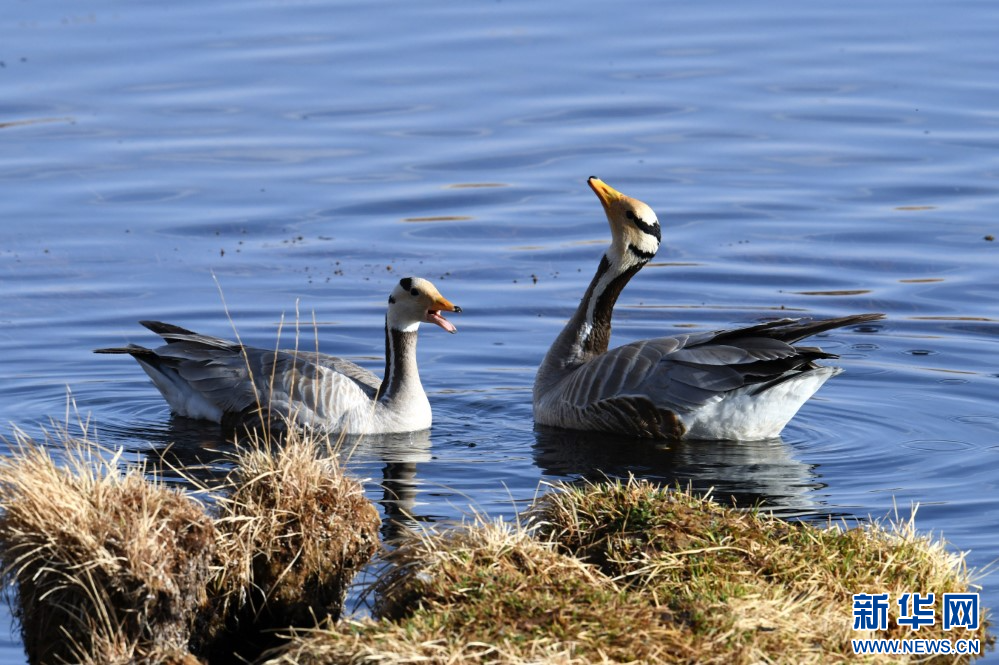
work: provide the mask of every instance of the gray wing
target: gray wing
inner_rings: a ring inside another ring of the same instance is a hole
[[[262,406],[266,412],[334,421],[352,409],[371,405],[381,381],[367,370],[345,359],[308,351],[270,350],[248,347],[222,339],[199,334],[173,325],[143,320],[143,325],[163,337],[167,344],[154,350],[132,345],[119,349],[100,349],[99,352],[129,353],[154,372],[154,382],[177,413],[199,417],[201,401],[221,411],[223,419],[255,412]]]
[[[792,356],[795,350],[785,343],[762,339],[758,348],[744,348],[751,345],[718,344],[712,342],[714,334],[697,334],[644,340],[613,349],[577,369],[560,384],[561,399],[575,408],[585,410],[609,400],[616,400],[615,408],[623,408],[620,399],[639,400],[651,406],[677,413],[688,412],[718,398],[722,393],[742,387],[755,377],[746,371],[761,360],[760,356]]]
[[[643,403],[675,413],[685,413],[721,398],[725,393],[747,387],[754,391],[762,391],[798,371],[815,367],[814,360],[837,357],[814,347],[793,346],[792,342],[823,331],[849,324],[877,320],[882,314],[862,315],[812,322],[784,319],[735,330],[688,334],[640,341],[613,349],[578,368],[559,384],[559,397],[578,409],[603,408],[598,406],[609,401],[618,409],[621,401],[635,400],[639,409]]]
[[[371,404],[380,383],[374,375],[349,361],[317,353],[278,351],[250,348],[219,352],[182,343],[156,349],[160,358],[171,358],[178,374],[191,388],[226,413],[247,413],[262,405],[266,410],[284,415],[299,414],[306,418],[335,419],[349,410]]]

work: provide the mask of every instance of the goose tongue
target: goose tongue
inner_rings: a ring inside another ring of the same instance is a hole
[[[428,310],[425,320],[426,322],[435,324],[452,334],[457,332],[456,327],[450,322],[442,316],[439,310]]]

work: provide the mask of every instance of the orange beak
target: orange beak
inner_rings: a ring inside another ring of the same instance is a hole
[[[614,201],[624,198],[624,195],[608,185],[595,176],[591,176],[588,180],[589,186],[595,193],[601,202],[607,212],[610,204]]]
[[[434,302],[431,309],[428,309],[425,321],[439,326],[448,332],[452,334],[457,332],[456,327],[441,315],[441,311],[446,311],[459,313],[463,310],[458,306],[453,304],[442,296],[440,296]]]

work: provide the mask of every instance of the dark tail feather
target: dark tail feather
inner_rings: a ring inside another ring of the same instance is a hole
[[[239,350],[241,346],[231,341],[202,334],[174,325],[156,321],[143,320],[139,323],[163,338],[168,344],[181,343],[191,343],[199,346],[216,348],[228,350]]]
[[[137,345],[131,344],[125,347],[100,348],[93,351],[94,353],[103,354],[128,354],[133,356],[154,355],[153,351],[144,347]]]
[[[883,319],[885,315],[881,313],[866,313],[816,321],[810,321],[792,324],[786,327],[774,330],[771,336],[787,343],[793,343],[802,339],[834,329]]]
[[[142,325],[153,332],[163,337],[168,342],[182,341],[180,340],[171,336],[179,336],[183,338],[187,338],[193,336],[197,338],[198,334],[178,326],[155,321],[144,320],[139,322]],[[130,344],[124,347],[114,347],[95,349],[93,353],[106,354],[128,354],[133,356],[153,354],[152,350],[146,348],[135,344]]]
[[[170,335],[197,336],[196,332],[175,325],[157,321],[143,320],[138,322],[151,331],[165,338]]]
[[[197,333],[188,330],[174,325],[156,321],[142,320],[139,323],[153,332],[161,336],[168,342],[182,341],[180,339],[172,338],[172,336],[176,336],[184,338],[193,337],[198,337]],[[124,347],[114,347],[95,349],[93,353],[108,354],[128,354],[134,356],[152,354],[151,350],[136,344],[129,344]]]
[[[723,342],[729,339],[751,337],[755,335],[778,340],[790,344],[816,334],[844,326],[879,320],[885,317],[883,313],[867,313],[823,320],[782,319],[770,321],[748,327],[722,331],[714,338],[714,342]]]

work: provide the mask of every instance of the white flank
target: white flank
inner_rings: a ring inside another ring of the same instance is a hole
[[[763,440],[777,437],[800,408],[828,379],[842,371],[836,367],[821,367],[785,381],[761,393],[749,394],[745,388],[726,394],[716,402],[705,405],[681,419],[687,430],[684,438],[693,439]]]

